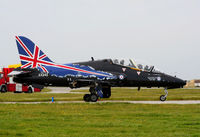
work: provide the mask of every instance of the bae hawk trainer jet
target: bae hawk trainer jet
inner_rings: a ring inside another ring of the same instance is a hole
[[[60,86],[74,88],[86,87],[90,87],[90,94],[85,94],[83,98],[86,102],[96,102],[100,96],[100,98],[109,98],[111,95],[111,87],[138,87],[138,91],[142,87],[164,87],[165,95],[161,95],[160,98],[161,101],[165,101],[168,94],[167,89],[182,88],[186,83],[186,82],[178,78],[156,71],[153,66],[143,66],[140,64],[136,64],[134,60],[130,59],[125,61],[125,60],[110,59],[96,60],[92,59],[91,61],[74,63],[64,64],[59,64],[54,62],[36,45],[29,39],[25,37],[21,36],[16,36],[16,41],[21,62],[22,66],[11,73],[15,74],[14,75],[14,81],[16,82],[25,84],[30,86],[28,89],[31,93],[33,87],[42,89],[45,86]]]

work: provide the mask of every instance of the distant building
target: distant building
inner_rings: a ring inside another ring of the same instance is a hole
[[[195,80],[195,87],[200,87],[200,80]]]
[[[200,79],[196,80],[198,79],[187,81],[186,87],[200,87]]]

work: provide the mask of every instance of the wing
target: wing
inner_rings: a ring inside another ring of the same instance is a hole
[[[75,77],[67,76],[67,80],[69,83],[69,87],[72,88],[78,88],[86,86],[89,86],[97,84],[106,85],[113,86],[117,85],[121,82],[123,82],[127,79],[126,78],[125,74],[119,73],[114,73],[112,74],[116,77],[111,79],[108,77],[107,77],[103,79],[99,79],[96,77],[89,77],[77,76]]]

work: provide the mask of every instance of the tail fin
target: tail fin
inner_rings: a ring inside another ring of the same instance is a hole
[[[23,68],[37,68],[43,71],[47,72],[46,68],[44,67],[47,65],[53,63],[42,50],[40,50],[38,46],[34,44],[31,40],[25,37],[21,36],[16,36],[16,41],[20,58],[22,66],[20,67]]]

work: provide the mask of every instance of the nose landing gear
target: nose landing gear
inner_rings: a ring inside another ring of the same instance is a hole
[[[167,98],[168,93],[167,88],[164,89],[165,95],[161,95],[160,97],[160,101],[163,101],[164,102]]]

